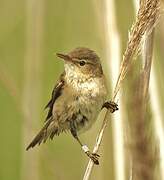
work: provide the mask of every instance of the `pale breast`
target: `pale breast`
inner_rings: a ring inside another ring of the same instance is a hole
[[[106,99],[107,91],[105,84],[104,78],[102,77],[103,78],[95,77],[97,78],[84,79],[86,80],[78,79],[77,81],[73,81],[72,80],[71,85],[76,93],[75,92],[75,96],[74,103],[76,108],[82,115],[86,117],[86,121],[84,124],[83,119],[81,122],[78,118],[77,121],[79,122],[78,126],[78,130],[83,131],[84,131],[91,127],[91,126],[95,121],[96,120],[98,115],[101,110],[102,106],[104,103]]]
[[[79,111],[81,115],[78,115],[77,119],[76,120],[77,128],[79,131],[88,129],[95,121],[106,99],[107,93],[107,89],[106,87],[104,75],[98,76],[96,76],[86,75],[80,72],[75,66],[67,64],[65,64],[65,67],[66,75],[65,79],[68,85],[72,90],[73,98],[73,105],[72,105],[75,112],[75,113],[79,113]],[[86,119],[86,122],[82,122],[83,118],[82,119],[83,115]]]

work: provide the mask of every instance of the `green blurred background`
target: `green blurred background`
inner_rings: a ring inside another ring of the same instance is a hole
[[[88,160],[81,150],[77,142],[72,138],[70,134],[63,134],[53,140],[30,151],[26,152],[25,149],[27,145],[38,131],[43,124],[46,113],[44,107],[48,101],[51,95],[51,91],[55,83],[63,69],[63,63],[56,58],[55,52],[67,52],[78,46],[84,46],[95,50],[101,58],[105,73],[108,71],[106,66],[107,60],[105,54],[106,51],[104,30],[106,22],[104,16],[104,1],[98,0],[80,0],[82,1],[72,0],[68,1],[64,0],[50,0],[46,1],[42,0],[17,0],[13,1],[5,0],[0,0],[0,108],[0,141],[0,180],[27,180],[31,179],[38,180],[73,180],[82,179],[85,168]],[[112,126],[108,126],[105,135],[100,151],[101,158],[100,165],[95,167],[91,180],[100,180],[115,179],[114,170],[112,130]],[[135,17],[134,11],[133,2],[128,0],[124,1],[118,0],[115,5],[116,17],[118,27],[121,38],[122,53],[127,42],[128,32]],[[163,51],[164,33],[161,33],[164,24],[158,26],[157,34],[156,55],[158,60],[157,64],[158,80],[160,85],[159,90],[163,92],[164,88],[161,71],[163,67],[162,57],[164,57]],[[91,130],[81,135],[82,140],[92,148],[94,144],[97,133],[101,125],[101,117],[96,123]],[[161,95],[161,107],[164,103],[163,93]]]

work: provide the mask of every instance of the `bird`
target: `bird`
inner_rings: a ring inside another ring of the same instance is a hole
[[[69,131],[73,137],[77,140],[80,145],[82,149],[87,155],[95,164],[99,164],[99,155],[95,153],[90,152],[88,146],[82,143],[79,137],[79,134],[86,131],[93,125],[96,120],[98,115],[102,108],[110,109],[112,113],[118,110],[118,106],[115,102],[106,100],[108,92],[107,86],[100,59],[96,52],[88,48],[84,47],[78,47],[66,54],[60,53],[56,54],[58,58],[64,60],[64,70],[52,91],[51,99],[45,107],[48,110],[43,127],[28,146],[26,149],[27,150],[47,141],[47,139],[53,139],[54,137],[59,135],[63,132]]]

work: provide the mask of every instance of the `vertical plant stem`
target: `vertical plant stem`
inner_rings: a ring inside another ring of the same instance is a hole
[[[156,177],[155,170],[157,162],[157,155],[158,153],[156,147],[156,142],[155,144],[153,129],[151,121],[146,120],[150,118],[148,111],[148,91],[150,74],[152,58],[153,46],[153,32],[149,36],[146,34],[145,48],[144,53],[144,66],[138,78],[138,81],[134,82],[133,83],[133,88],[131,88],[133,96],[131,105],[132,109],[131,113],[131,117],[133,117],[133,122],[130,122],[131,140],[131,152],[133,161],[133,180],[143,180],[147,179],[152,180],[158,179]]]
[[[107,118],[109,111],[106,111],[105,118],[104,118],[105,120],[102,125],[101,129],[96,140],[96,145],[94,146],[93,153],[97,153],[98,150],[101,143],[105,128],[106,128],[107,124],[108,118]],[[85,173],[83,177],[83,180],[88,180],[90,177],[91,173],[93,169],[93,166],[94,164],[92,160],[89,160],[87,167],[85,171]]]
[[[150,80],[150,98],[151,104],[152,114],[154,121],[153,120],[154,126],[154,127],[158,142],[159,142],[159,158],[160,176],[161,180],[164,180],[164,131],[163,120],[164,118],[162,112],[163,107],[161,105],[160,107],[161,94],[159,92],[161,91],[158,88],[158,75],[155,71],[155,67],[153,65],[152,68]],[[153,57],[153,63],[155,59]],[[160,37],[162,37],[161,35],[160,33]],[[162,18],[163,20],[163,17]],[[155,52],[156,54],[156,51]]]
[[[120,49],[120,39],[119,34],[117,28],[116,16],[115,9],[115,1],[113,0],[105,0],[105,15],[104,13],[106,24],[106,28],[105,26],[106,32],[106,52],[108,72],[112,72],[107,76],[111,78],[111,86],[113,90],[116,81],[119,74],[119,67],[121,54]],[[117,112],[114,114],[112,124],[113,129],[113,133],[114,161],[114,175],[116,180],[124,180],[125,176],[124,159],[124,152],[123,148],[124,144],[123,137],[123,130],[122,115],[122,111],[120,107],[119,112],[120,113]],[[121,99],[119,99],[119,105],[121,105]]]
[[[40,75],[42,64],[42,55],[43,49],[42,51],[43,31],[43,19],[44,5],[43,0],[39,1],[40,0],[26,0],[26,20],[27,18],[26,27],[26,48],[24,66],[24,87],[22,99],[22,104],[24,113],[23,136],[23,150],[22,148],[23,156],[23,160],[22,179],[27,180],[32,179],[39,180],[39,168],[38,170],[39,162],[39,155],[37,151],[28,151],[30,152],[25,151],[25,148],[30,141],[33,134],[34,127],[36,127],[39,121],[39,111],[38,109],[40,100],[41,86],[41,79]]]
[[[150,88],[149,90],[150,94],[150,98],[153,120],[154,127],[153,128],[157,137],[157,138],[159,141],[159,159],[160,159],[159,163],[160,167],[160,171],[159,175],[162,180],[164,180],[164,141],[164,132],[162,124],[162,114],[160,106],[159,97],[160,97],[158,93],[159,92],[157,86],[157,74],[155,74],[154,66],[152,66],[150,81]],[[153,40],[154,32],[151,32],[153,33],[146,35],[148,36],[145,40],[145,49],[142,51],[143,55],[143,60],[146,61],[148,62],[146,63],[145,64],[145,68],[148,67],[152,60],[154,61],[152,53],[153,51]],[[138,1],[134,0],[135,7],[138,7]],[[145,94],[148,90],[149,89],[145,89]],[[140,1],[140,3],[143,2],[145,1]],[[149,80],[150,79],[148,79],[147,84]],[[149,71],[148,73],[150,73]],[[149,70],[150,72],[150,69]]]
[[[153,48],[153,46],[154,30],[151,29],[153,25],[155,20],[155,15],[154,17],[154,21],[151,22],[148,27],[144,37],[145,37],[144,47],[143,54],[143,68],[140,74],[139,73],[138,81],[134,82],[132,90],[134,98],[130,101],[134,101],[132,104],[132,112],[133,122],[130,123],[131,139],[131,154],[133,161],[132,160],[133,166],[133,170],[132,174],[133,180],[139,180],[137,179],[143,180],[147,179],[154,180],[158,179],[157,176],[156,171],[158,155],[157,146],[155,139],[154,131],[153,126],[151,122],[150,117],[148,110],[148,94],[150,74],[152,62]],[[140,3],[140,7],[146,2],[141,0]],[[148,121],[149,118],[149,123]]]
[[[112,83],[112,90],[114,87],[114,82],[115,82],[119,72],[120,52],[120,46],[119,37],[116,25],[114,1],[109,0],[105,0],[104,8],[105,10],[104,17],[105,21],[106,47],[106,53],[108,69],[109,70],[107,71],[112,73],[107,76],[111,77]],[[122,126],[121,117],[121,111],[113,118],[115,119],[113,127],[114,127],[113,133],[114,151],[114,157],[115,173],[116,180],[124,180],[125,176],[124,174],[125,170],[124,170],[123,139],[123,134],[122,130],[123,130]],[[101,143],[105,128],[106,128],[108,119],[109,119],[109,115],[108,117],[109,112],[106,112],[103,124],[98,136],[96,145],[94,148],[93,152],[97,152]],[[91,174],[91,172],[93,168],[93,163],[90,159],[84,175],[83,180],[88,180]]]
[[[159,141],[159,153],[158,155],[152,154],[155,156],[151,158],[154,158],[154,166],[157,166],[158,164],[158,158],[160,159],[159,163],[160,167],[160,173],[158,173],[158,177],[154,177],[156,178],[164,180],[164,171],[163,173],[164,165],[164,132],[162,126],[162,114],[160,110],[159,103],[159,98],[156,81],[155,82],[156,77],[155,77],[156,75],[154,71],[154,67],[152,67],[152,71],[150,81],[150,91],[149,89],[150,94],[151,106],[153,119],[153,123],[154,127],[151,128],[154,130],[155,134]],[[147,32],[147,37],[145,41],[145,47],[143,53],[143,59],[145,62],[145,69],[152,63],[153,55],[152,56],[153,50],[153,43],[154,31],[151,32],[153,33]],[[148,91],[148,85],[147,88],[143,89],[146,94]],[[157,144],[154,143],[154,145],[157,149],[158,148]],[[147,85],[149,82],[149,77],[146,83]],[[150,67],[148,73],[149,75],[150,73]]]
[[[154,126],[155,132],[157,136],[159,144],[159,152],[160,150],[159,158],[160,172],[161,180],[164,180],[164,131],[162,121],[163,119],[159,99],[160,99],[160,95],[158,94],[157,81],[157,77],[155,73],[154,69],[152,66],[152,71],[150,79],[150,98],[151,104],[152,114],[154,121]]]

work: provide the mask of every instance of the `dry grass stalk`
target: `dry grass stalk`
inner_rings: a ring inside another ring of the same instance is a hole
[[[159,179],[157,178],[156,177],[155,172],[157,161],[157,154],[156,144],[154,139],[154,135],[152,129],[152,125],[150,120],[148,116],[151,116],[148,112],[148,107],[147,109],[148,104],[145,98],[143,98],[144,90],[145,86],[144,81],[145,76],[144,71],[141,73],[137,82],[133,82],[133,85],[131,86],[131,90],[133,93],[133,98],[130,99],[130,103],[131,111],[129,115],[129,118],[131,122],[129,122],[130,126],[130,144],[130,150],[132,158],[132,165],[133,163],[132,169],[133,169],[132,173],[133,180],[139,180],[137,179],[143,180],[147,179],[152,180]]]
[[[159,12],[160,2],[159,0],[145,0],[145,2],[144,3],[140,3],[140,7],[136,18],[136,21],[132,27],[128,43],[127,42],[127,47],[123,56],[123,59],[121,63],[120,72],[116,85],[114,91],[113,99],[114,101],[120,88],[121,84],[124,79],[129,68],[132,62],[132,59],[137,52],[140,47],[141,39],[142,41],[143,36],[147,30],[151,31],[154,26],[155,23],[159,16]],[[151,29],[149,28],[150,26],[151,23]]]
[[[22,107],[24,115],[24,121],[22,133],[23,138],[22,157],[22,170],[21,179],[27,180],[28,179],[33,179],[37,180],[41,178],[39,178],[39,156],[37,152],[25,152],[25,148],[27,144],[23,144],[26,143],[30,140],[29,135],[33,131],[33,127],[39,122],[38,119],[39,111],[37,108],[39,104],[41,88],[41,80],[40,75],[42,63],[42,56],[43,48],[42,50],[43,40],[43,29],[44,1],[42,0],[38,2],[38,0],[26,0],[26,13],[27,19],[26,24],[26,48],[24,66],[24,82],[22,102]]]
[[[153,121],[155,129],[155,131],[157,138],[159,142],[159,157],[160,161],[159,162],[160,172],[161,180],[164,180],[164,147],[164,136],[163,121],[162,108],[160,106],[160,102],[161,94],[159,94],[158,89],[156,78],[157,74],[156,75],[155,71],[153,66],[151,71],[150,86],[150,101],[154,103],[151,103],[152,114],[154,121]]]
[[[147,102],[148,92],[149,82],[151,66],[152,59],[153,45],[153,31],[149,36],[145,36],[147,37],[145,44],[144,55],[144,67],[137,80],[132,83],[133,84],[131,88],[133,98],[129,98],[130,102],[131,112],[129,117],[131,122],[129,122],[130,126],[130,132],[131,141],[130,139],[131,149],[131,154],[133,161],[133,180],[139,180],[137,179],[143,180],[147,179],[152,180],[158,179],[156,176],[155,171],[157,163],[157,158],[158,154],[155,141],[154,136],[152,129],[152,125],[150,120],[150,116],[148,112],[148,100]]]
[[[133,161],[133,180],[139,180],[137,179],[143,180],[147,179],[151,180],[155,180],[156,179],[155,170],[157,162],[157,157],[156,144],[154,138],[154,133],[153,135],[151,120],[147,121],[150,117],[148,116],[150,116],[148,112],[148,100],[147,102],[150,73],[152,60],[153,44],[153,33],[154,35],[153,31],[150,35],[146,36],[144,52],[144,65],[143,69],[139,75],[137,81],[133,81],[131,89],[132,98],[131,96],[130,101],[131,112],[129,116],[131,122],[129,122],[130,126],[130,137],[131,150],[131,154]]]
[[[116,7],[115,0],[105,0],[104,9],[105,9],[104,13],[105,31],[106,55],[107,73],[106,75],[109,76],[112,81],[107,82],[111,85],[111,89],[114,89],[115,85],[119,72],[119,68],[121,57],[120,58],[121,51],[121,47],[120,36],[117,24],[117,22]],[[103,148],[103,149],[111,143],[113,144],[113,149],[112,147],[113,154],[111,158],[110,158],[112,162],[111,163],[108,159],[108,165],[109,167],[112,163],[114,168],[110,168],[113,175],[110,179],[123,180],[125,179],[125,154],[124,147],[123,126],[123,110],[121,107],[120,109],[119,113],[117,113],[112,117],[111,118],[107,117],[108,121],[112,119],[112,134],[111,139],[112,140],[109,144],[109,136],[108,134],[106,139],[108,139]],[[122,96],[119,100],[119,105],[121,106],[122,102]],[[105,161],[103,161],[104,166],[105,165]],[[105,153],[103,159],[105,158]]]
[[[108,118],[107,117],[109,113],[109,111],[106,111],[105,114],[104,120],[101,128],[96,140],[96,143],[93,150],[93,153],[97,153],[99,148],[102,141],[102,140],[104,133],[105,129],[107,125]],[[88,180],[90,177],[94,164],[92,160],[90,159],[86,169],[85,172],[83,179],[84,180]]]
[[[152,26],[153,26],[156,19],[156,17],[154,17],[154,21],[151,22],[145,34],[145,40],[143,52],[143,68],[138,78],[138,82],[133,82],[133,84],[131,88],[133,93],[133,98],[130,98],[131,104],[130,106],[132,110],[131,114],[130,119],[133,118],[133,122],[129,122],[130,126],[130,131],[131,131],[130,135],[131,139],[130,143],[131,145],[131,154],[133,161],[133,172],[132,177],[133,175],[133,180],[139,180],[137,179],[143,180],[148,179],[152,180],[159,179],[156,174],[157,170],[156,168],[158,164],[158,154],[159,154],[157,145],[155,140],[155,136],[152,130],[153,128],[150,118],[150,115],[148,111],[148,93],[150,74],[152,62],[153,46],[153,44],[154,30],[152,30]],[[140,1],[140,5],[144,3],[144,1]],[[150,32],[151,29],[151,34]]]
[[[150,31],[152,30],[157,19],[158,19],[160,6],[160,1],[158,0],[145,0],[145,2],[144,3],[140,3],[140,7],[134,24],[132,27],[131,32],[128,43],[127,42],[127,47],[124,54],[120,69],[120,71],[116,84],[114,91],[112,100],[114,101],[120,89],[122,82],[123,81],[132,62],[132,60],[134,56],[137,52],[140,47],[140,44],[143,37],[146,31]],[[104,119],[103,124],[97,137],[97,139],[96,143],[94,147],[94,153],[97,153],[99,149],[100,144],[102,140],[104,131],[107,123],[108,122],[107,118],[108,112],[107,110]],[[92,171],[94,165],[92,161],[90,159],[83,178],[83,180],[88,180]],[[150,26],[151,24],[151,28],[150,30]]]

